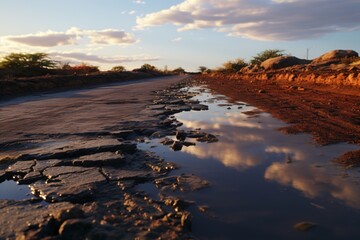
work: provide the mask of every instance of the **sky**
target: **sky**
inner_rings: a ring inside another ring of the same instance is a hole
[[[240,58],[248,61],[257,54],[268,49],[279,49],[292,56],[312,59],[318,57],[328,51],[336,49],[351,49],[360,53],[360,0],[224,0],[220,1],[210,0],[70,0],[55,1],[47,0],[0,0],[0,57],[13,52],[23,52],[27,53],[42,52],[47,53],[53,59],[64,63],[77,64],[84,63],[97,66],[104,70],[121,65],[131,70],[147,63],[162,69],[166,68],[171,69],[181,67],[188,71],[198,71],[199,66],[214,68],[221,66],[224,62]]]

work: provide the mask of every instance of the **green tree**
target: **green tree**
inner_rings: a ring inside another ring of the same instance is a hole
[[[274,49],[269,49],[264,51],[260,53],[259,53],[251,59],[250,63],[253,64],[260,64],[264,61],[268,59],[277,57],[285,55],[283,54],[284,50]]]
[[[49,59],[47,54],[43,53],[11,53],[3,58],[0,63],[0,67],[6,71],[9,75],[16,76],[32,76],[43,75],[51,72],[51,69],[53,69],[57,66],[56,62]]]
[[[116,66],[112,68],[111,71],[118,72],[122,72],[126,71],[126,68],[123,66]]]

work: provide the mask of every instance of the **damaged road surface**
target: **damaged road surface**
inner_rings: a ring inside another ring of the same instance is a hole
[[[179,208],[179,204],[185,201],[169,196],[158,200],[152,199],[143,192],[135,190],[135,186],[140,183],[153,182],[161,183],[163,187],[173,178],[177,180],[179,187],[191,191],[205,187],[209,183],[194,175],[167,178],[168,172],[178,167],[173,163],[167,162],[148,151],[138,149],[137,144],[147,138],[156,138],[178,135],[176,128],[182,124],[169,116],[175,113],[192,110],[196,111],[207,110],[206,106],[190,99],[193,95],[178,91],[182,86],[179,82],[187,76],[176,76],[117,84],[86,90],[80,90],[20,98],[0,103],[0,184],[5,181],[13,181],[30,188],[31,194],[28,199],[12,200],[0,195],[0,239],[135,239],[177,239],[190,237],[191,215],[184,207]],[[202,141],[214,141],[216,137],[197,131],[197,137]],[[172,143],[177,148],[191,144],[184,141],[186,137],[181,137]]]

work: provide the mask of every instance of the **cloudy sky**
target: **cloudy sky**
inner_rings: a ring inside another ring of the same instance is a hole
[[[12,52],[47,52],[53,59],[74,64],[83,62],[99,66],[105,71],[115,65],[124,65],[130,70],[140,66],[144,63],[149,63],[160,68],[170,68],[182,67],[189,71],[196,71],[201,64],[211,68],[219,66],[225,61],[237,58],[243,58],[248,61],[256,54],[267,49],[281,49],[292,55],[306,59],[308,48],[310,60],[332,49],[350,49],[360,52],[360,0],[224,0],[220,1],[210,0],[70,0],[55,1],[43,0],[1,0],[0,19],[2,25],[0,29],[0,55],[3,56]]]

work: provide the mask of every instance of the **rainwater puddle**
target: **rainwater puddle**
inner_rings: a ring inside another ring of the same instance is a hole
[[[158,139],[146,144],[141,144],[141,148],[154,152],[168,161],[174,162],[180,165],[180,169],[172,171],[170,175],[178,175],[182,173],[193,173],[211,182],[211,187],[181,195],[186,199],[195,201],[199,205],[209,205],[209,213],[201,213],[194,208],[190,209],[194,217],[192,226],[193,234],[200,239],[360,239],[360,229],[358,225],[360,221],[360,174],[358,170],[344,170],[330,161],[345,152],[358,149],[356,145],[342,144],[326,146],[316,146],[309,135],[285,135],[275,129],[286,126],[283,122],[273,118],[268,113],[261,113],[255,108],[240,102],[230,104],[225,96],[215,95],[205,89],[193,88],[192,91],[202,91],[194,98],[209,106],[209,111],[179,113],[174,116],[184,125],[179,129],[190,130],[200,129],[204,132],[216,135],[220,141],[213,143],[202,143],[196,142],[196,146],[185,147],[180,151],[174,152],[167,146],[162,146]],[[293,225],[302,221],[314,222],[318,225],[305,233],[294,230]],[[147,185],[143,189],[153,195],[159,193],[153,186]]]
[[[28,186],[26,185],[18,185],[15,181],[9,180],[11,181],[5,181],[1,183],[0,184],[0,199],[15,200],[21,200],[30,199],[32,196],[31,192]]]

